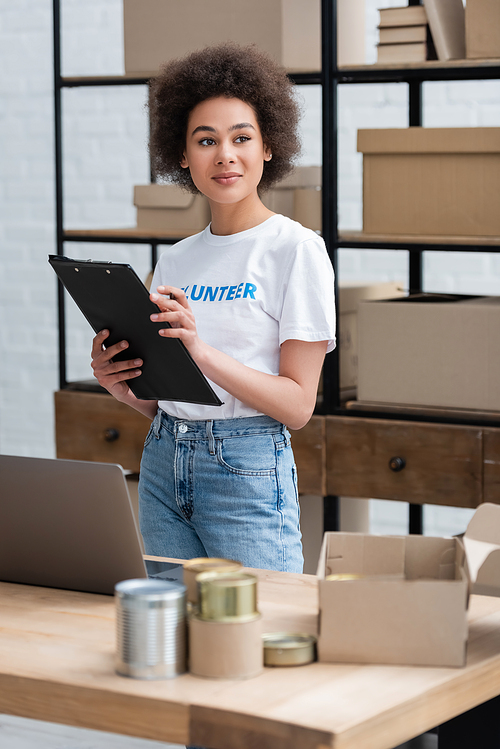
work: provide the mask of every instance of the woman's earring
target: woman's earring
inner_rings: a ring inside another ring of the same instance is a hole
[[[272,154],[273,153],[269,154],[267,161],[270,161],[272,158]]]

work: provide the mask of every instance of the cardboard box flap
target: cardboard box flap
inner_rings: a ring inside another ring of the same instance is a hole
[[[342,314],[352,312],[357,312],[359,303],[366,300],[380,300],[386,298],[390,300],[397,298],[405,294],[403,281],[360,284],[339,283],[339,313]]]
[[[405,538],[405,578],[409,580],[422,579],[456,579],[456,566],[457,544],[455,538],[429,537],[410,536]]]
[[[351,573],[374,576],[379,575],[404,575],[405,553],[405,538],[397,536],[386,538],[354,533],[342,533],[340,534],[326,534],[324,541],[324,553],[320,557],[318,576],[323,578],[331,574]]]
[[[196,197],[194,194],[189,193],[175,185],[165,185],[152,184],[148,185],[138,185],[134,186],[134,205],[138,207],[145,208],[174,209],[187,209],[191,207]]]
[[[462,540],[467,558],[467,565],[472,593],[500,597],[500,506],[486,503],[478,507],[467,528]]]
[[[500,153],[500,128],[496,127],[460,128],[433,128],[411,127],[403,129],[374,129],[358,130],[357,145],[357,151],[365,154],[428,153]]]

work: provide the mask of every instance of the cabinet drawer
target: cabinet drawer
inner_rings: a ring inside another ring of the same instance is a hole
[[[327,417],[326,430],[326,450],[327,493],[333,495],[401,500],[417,504],[425,503],[475,508],[482,500],[482,429],[478,427],[370,419],[334,417]]]
[[[483,436],[484,467],[483,480],[483,502],[500,503],[500,429],[483,429]]]
[[[297,468],[299,493],[306,494],[324,496],[326,492],[325,449],[325,418],[321,416],[313,416],[306,426],[300,430],[291,432],[292,445]]]
[[[112,395],[78,391],[63,390],[55,393],[56,436],[57,458],[119,463],[125,469],[138,474],[144,440],[151,423],[149,419],[131,408],[115,400]]]

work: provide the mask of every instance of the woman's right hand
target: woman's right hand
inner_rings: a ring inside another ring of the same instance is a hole
[[[91,365],[94,375],[99,383],[103,387],[118,400],[124,400],[132,393],[126,381],[140,376],[142,370],[138,369],[144,363],[141,359],[118,361],[113,361],[113,357],[127,348],[129,344],[124,340],[105,349],[104,343],[109,334],[109,330],[102,330],[93,339],[91,355]]]

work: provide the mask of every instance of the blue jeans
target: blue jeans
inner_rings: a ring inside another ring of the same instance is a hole
[[[139,509],[140,525],[147,554],[185,559],[208,556],[235,559],[247,566],[280,571],[301,572],[303,567],[296,471],[288,429],[268,416],[202,421],[177,420],[159,409],[146,438],[141,464],[139,487]]]

